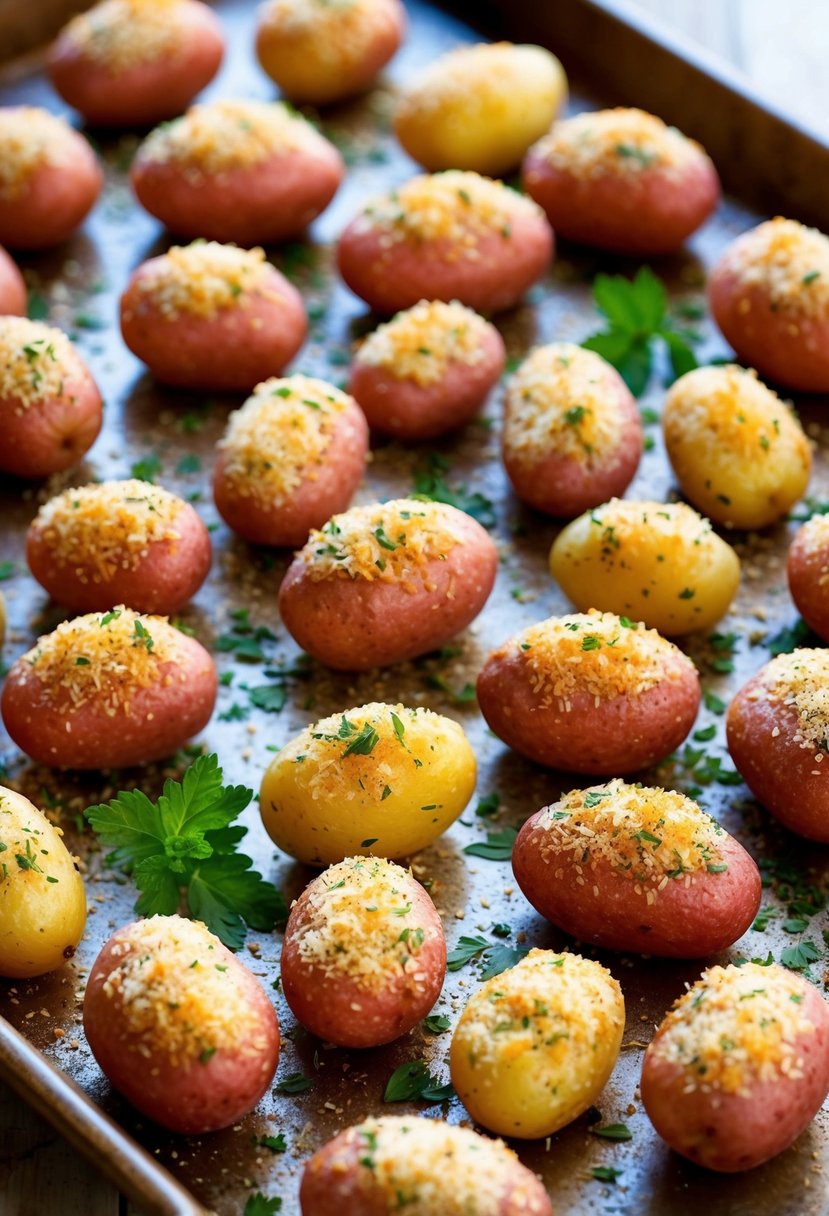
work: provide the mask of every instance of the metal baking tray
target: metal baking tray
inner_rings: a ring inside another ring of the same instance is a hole
[[[543,770],[512,753],[488,733],[474,702],[462,698],[489,650],[522,626],[568,608],[545,566],[557,525],[523,508],[510,491],[498,457],[499,391],[494,392],[482,418],[456,437],[424,448],[377,441],[358,502],[405,493],[435,453],[448,462],[445,478],[491,500],[502,560],[495,593],[477,622],[457,640],[458,653],[358,676],[331,673],[312,663],[304,679],[289,680],[287,705],[278,715],[252,708],[243,686],[263,682],[262,667],[294,666],[299,653],[277,618],[276,591],[290,555],[252,549],[220,524],[208,490],[213,448],[239,398],[164,390],[123,347],[117,325],[117,298],[133,266],[170,244],[161,228],[132,201],[125,174],[139,137],[93,137],[107,165],[106,192],[83,231],[59,251],[22,257],[35,311],[71,333],[98,380],[107,402],[104,431],[84,465],[46,485],[0,484],[0,559],[14,564],[3,585],[11,622],[3,658],[8,664],[63,617],[25,571],[23,538],[38,505],[65,485],[142,470],[197,503],[214,532],[213,573],[183,618],[208,647],[240,627],[238,613],[277,636],[262,642],[266,663],[241,662],[228,650],[215,653],[219,669],[234,674],[200,743],[219,754],[227,779],[257,788],[272,751],[315,718],[377,698],[428,706],[461,720],[479,760],[478,796],[501,795],[495,818],[475,816],[476,799],[451,831],[412,861],[416,877],[429,880],[452,947],[461,934],[492,936],[494,923],[510,925],[509,945],[560,948],[573,943],[541,921],[515,887],[509,864],[464,856],[463,846],[524,818],[580,780]],[[379,87],[359,101],[325,113],[322,127],[345,153],[350,173],[334,203],[304,240],[268,252],[302,290],[312,318],[311,335],[293,368],[341,382],[353,342],[376,322],[331,271],[331,244],[366,195],[389,188],[417,171],[388,131],[394,88],[445,49],[486,36],[545,41],[560,54],[572,78],[571,110],[630,101],[652,108],[707,143],[733,192],[682,254],[650,263],[670,289],[672,309],[699,330],[701,360],[729,353],[700,308],[706,269],[732,237],[774,211],[820,223],[829,148],[760,104],[735,77],[629,21],[619,0],[558,0],[555,5],[521,0],[475,5],[472,14],[409,0],[410,36]],[[273,992],[285,1038],[277,1079],[301,1072],[313,1082],[302,1094],[270,1094],[237,1127],[211,1136],[181,1139],[145,1121],[112,1091],[85,1045],[79,1015],[86,973],[104,939],[133,917],[134,888],[107,864],[81,819],[83,809],[133,785],[157,795],[164,776],[180,774],[186,757],[144,770],[88,777],[53,772],[27,763],[3,735],[0,746],[5,781],[29,795],[65,828],[68,844],[83,857],[90,903],[88,928],[76,960],[61,971],[32,982],[0,982],[0,1010],[158,1157],[207,1207],[223,1216],[240,1213],[251,1189],[283,1197],[283,1216],[296,1216],[302,1160],[341,1128],[377,1111],[465,1120],[460,1104],[382,1107],[385,1081],[403,1061],[422,1059],[444,1080],[450,1034],[430,1037],[419,1030],[383,1049],[356,1053],[326,1047],[298,1027],[278,993]],[[612,1145],[591,1134],[588,1114],[546,1142],[515,1144],[523,1161],[543,1177],[559,1214],[708,1212],[709,1216],[803,1216],[827,1212],[827,1112],[781,1158],[744,1176],[716,1176],[694,1167],[668,1150],[648,1124],[637,1089],[643,1047],[672,1001],[697,977],[703,965],[597,953],[623,985],[629,1018],[619,1063],[598,1105],[604,1121],[627,1123],[633,1140]],[[719,631],[738,635],[730,675],[705,637],[688,643],[706,687],[725,699],[768,658],[767,641],[797,616],[785,588],[784,555],[794,524],[782,524],[759,535],[731,535],[743,559],[742,591]],[[537,342],[581,339],[601,326],[590,299],[590,280],[598,270],[633,274],[639,263],[562,246],[552,269],[517,311],[497,318],[513,362]],[[828,880],[827,853],[778,829],[741,786],[706,783],[699,800],[761,859],[772,859],[763,903],[785,908],[779,880],[787,864],[822,891]],[[218,0],[230,45],[224,69],[205,95],[268,98],[275,94],[252,56],[253,0]],[[290,900],[313,875],[272,849],[254,806],[246,812],[247,850]],[[33,102],[64,112],[32,57],[0,71],[3,103]],[[653,441],[628,496],[659,498],[676,492],[656,424],[647,426]],[[816,448],[811,495],[829,496],[824,400],[796,402]],[[251,935],[243,957],[269,991],[279,972],[280,933]],[[779,953],[798,939],[780,931],[782,916],[716,960]],[[437,1008],[453,1020],[477,983],[478,963],[450,974]],[[729,769],[721,718],[704,711],[697,726],[717,725],[705,752]],[[698,784],[680,759],[642,777],[666,784]],[[256,1141],[283,1131],[289,1149],[275,1156]],[[590,1172],[601,1165],[621,1171],[614,1184],[597,1181]],[[642,407],[659,412],[662,394],[658,376]],[[803,935],[822,945],[820,914]],[[823,985],[826,963],[812,965],[812,979]]]

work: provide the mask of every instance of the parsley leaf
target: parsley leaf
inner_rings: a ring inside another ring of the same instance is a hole
[[[452,505],[470,515],[487,529],[492,529],[497,521],[492,502],[480,493],[468,491],[464,485],[452,490],[444,475],[451,467],[448,459],[440,453],[428,453],[414,475],[414,493],[412,497],[425,501],[434,501]]]
[[[623,1170],[613,1167],[603,1166],[599,1166],[593,1168],[590,1172],[592,1178],[600,1182],[615,1183],[617,1179],[621,1176]]]
[[[472,959],[478,956],[490,947],[491,943],[482,937],[461,936],[455,948],[450,951],[447,958],[447,971],[457,971]]]
[[[275,1093],[293,1094],[304,1092],[311,1088],[313,1084],[313,1079],[301,1073],[294,1073],[288,1075],[275,1086]]]
[[[528,951],[522,948],[512,947],[502,944],[496,944],[491,949],[484,960],[486,964],[480,975],[481,981],[486,981],[513,967],[525,957]]]
[[[800,647],[821,646],[822,642],[811,630],[802,618],[798,618],[792,626],[784,628],[768,641],[768,648],[772,657],[791,652]]]
[[[266,1148],[275,1153],[284,1153],[287,1149],[287,1142],[284,1134],[280,1133],[275,1136],[264,1135],[255,1139],[255,1145]]]
[[[506,827],[499,831],[487,833],[486,842],[476,842],[468,845],[462,850],[464,854],[490,860],[509,860],[512,855],[512,851],[517,835],[517,830],[511,827]]]
[[[259,1191],[248,1197],[244,1210],[243,1216],[274,1216],[282,1210],[282,1199],[277,1197],[268,1198]]]
[[[783,966],[793,971],[805,971],[809,965],[822,957],[820,949],[810,940],[808,939],[796,945],[785,948],[781,954],[780,961]]]
[[[428,1065],[422,1060],[402,1064],[393,1072],[386,1086],[383,1097],[383,1103],[417,1100],[432,1102],[441,1102],[448,1101],[455,1095],[451,1083],[443,1084],[429,1072]]]
[[[613,1141],[624,1142],[632,1140],[632,1134],[627,1126],[622,1123],[616,1123],[600,1126],[595,1126],[590,1128],[591,1133],[596,1136],[605,1139]]]
[[[451,1025],[450,1019],[445,1015],[437,1014],[433,1014],[428,1016],[423,1020],[422,1025],[425,1032],[429,1034],[436,1035],[443,1033],[449,1030]]]

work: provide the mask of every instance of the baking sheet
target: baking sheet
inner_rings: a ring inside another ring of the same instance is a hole
[[[7,665],[64,616],[25,573],[23,537],[37,506],[62,487],[141,470],[195,501],[213,531],[215,558],[211,577],[182,618],[208,647],[240,625],[233,614],[244,608],[254,629],[264,625],[277,639],[262,641],[265,663],[238,662],[230,652],[215,653],[219,671],[234,674],[200,743],[218,753],[227,779],[257,788],[272,751],[316,718],[374,699],[428,706],[462,721],[479,759],[479,792],[458,825],[413,861],[415,876],[429,880],[452,947],[461,934],[491,938],[494,923],[510,924],[509,946],[561,948],[572,943],[540,920],[514,885],[509,864],[463,856],[463,846],[525,817],[580,781],[543,770],[511,753],[488,733],[475,705],[450,696],[472,683],[488,651],[518,629],[568,607],[547,573],[546,555],[558,527],[522,507],[510,492],[498,458],[499,389],[478,422],[448,441],[416,448],[378,441],[357,502],[407,493],[431,452],[449,459],[448,481],[481,493],[493,503],[502,560],[495,593],[479,619],[458,641],[459,652],[361,676],[337,675],[311,663],[306,679],[290,680],[288,702],[279,715],[251,708],[244,685],[264,683],[263,668],[293,667],[299,653],[279,622],[275,595],[289,555],[252,549],[219,523],[208,489],[213,448],[239,398],[163,390],[124,348],[117,329],[117,297],[134,265],[169,246],[158,224],[133,204],[125,176],[137,137],[95,139],[108,165],[106,192],[83,232],[57,252],[22,258],[36,307],[75,338],[107,401],[104,431],[84,465],[42,487],[5,480],[0,488],[0,559],[14,562],[15,574],[3,583],[11,622],[3,657]],[[33,983],[0,982],[0,1011],[81,1083],[210,1208],[223,1216],[240,1213],[251,1189],[282,1197],[284,1216],[295,1216],[301,1161],[341,1128],[377,1111],[465,1119],[461,1106],[382,1106],[383,1089],[394,1067],[421,1058],[445,1081],[450,1035],[412,1034],[385,1048],[362,1053],[327,1048],[299,1028],[271,984],[278,975],[280,935],[251,934],[243,956],[275,999],[285,1039],[276,1081],[300,1072],[313,1080],[305,1093],[268,1095],[238,1127],[208,1137],[180,1139],[144,1121],[112,1092],[85,1046],[79,1016],[85,976],[106,936],[133,917],[134,887],[108,868],[79,817],[84,808],[136,783],[156,795],[166,775],[179,775],[187,757],[143,771],[82,779],[29,765],[4,735],[0,744],[7,781],[50,812],[84,860],[91,909],[87,932],[74,964]],[[712,1176],[681,1160],[658,1140],[640,1106],[637,1087],[642,1047],[669,1005],[703,965],[596,953],[622,983],[629,1015],[623,1051],[599,1106],[603,1122],[626,1122],[634,1137],[629,1143],[611,1144],[592,1136],[587,1115],[548,1141],[516,1146],[524,1162],[543,1176],[558,1213],[673,1213],[704,1209],[711,1216],[798,1216],[829,1211],[823,1168],[827,1157],[827,1112],[779,1159],[743,1177]],[[323,127],[345,153],[350,173],[332,208],[313,226],[308,240],[272,250],[273,259],[301,288],[312,318],[310,340],[291,368],[342,382],[352,342],[375,322],[331,273],[330,245],[366,195],[405,180],[416,169],[388,134],[394,87],[443,50],[478,37],[452,16],[420,2],[409,4],[411,36],[380,87],[361,101],[325,114]],[[765,641],[796,618],[785,587],[784,554],[793,524],[754,537],[732,536],[744,560],[743,588],[720,633],[739,633],[732,676],[711,667],[721,655],[702,637],[688,646],[703,671],[703,684],[724,699],[769,658]],[[633,273],[639,264],[564,248],[525,306],[497,320],[515,362],[536,342],[582,339],[602,325],[590,302],[589,280],[599,269]],[[651,263],[670,288],[673,309],[702,334],[701,359],[728,353],[706,320],[687,320],[701,302],[705,269],[728,241],[759,218],[732,199],[678,257]],[[827,879],[826,853],[775,828],[743,787],[711,782],[700,801],[758,856],[786,860],[823,889]],[[273,97],[252,56],[253,3],[217,3],[231,43],[224,70],[204,96]],[[244,848],[291,899],[313,875],[273,850],[253,805],[242,819],[250,830]],[[660,498],[675,491],[656,425],[647,426],[653,443],[627,496]],[[829,490],[821,400],[801,403],[803,419],[818,444],[811,494],[821,499]],[[775,954],[798,940],[780,931],[782,917],[717,959]],[[449,975],[436,1011],[455,1018],[477,983],[478,963]],[[38,74],[9,82],[1,99],[64,108]],[[700,747],[732,769],[724,750],[722,718],[702,712],[698,728],[717,723],[717,739]],[[645,776],[665,783],[696,784],[681,763]],[[475,816],[476,800],[497,791],[502,802],[493,820]],[[255,1141],[283,1131],[289,1148],[276,1156]],[[571,109],[613,102],[615,97],[593,98],[574,87]],[[613,1185],[591,1178],[597,1165],[622,1171]],[[658,377],[642,405],[658,412],[662,395]],[[821,914],[802,935],[823,946]],[[823,984],[825,963],[812,965],[813,980]],[[768,889],[763,904],[786,906]]]

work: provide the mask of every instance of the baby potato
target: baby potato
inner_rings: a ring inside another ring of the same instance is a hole
[[[380,1216],[411,1204],[418,1216],[466,1216],[479,1212],[494,1216],[553,1216],[553,1208],[541,1182],[502,1141],[494,1141],[469,1129],[431,1118],[385,1116],[368,1119],[339,1133],[306,1162],[299,1191],[302,1216]]]
[[[608,775],[634,772],[665,759],[687,736],[697,715],[701,693],[696,667],[678,648],[655,632],[624,617],[594,611],[548,619],[523,631],[490,654],[477,680],[477,695],[480,709],[492,731],[515,751],[543,765],[567,771]]]
[[[523,166],[523,187],[544,209],[555,231],[570,240],[622,253],[659,254],[676,252],[717,206],[720,190],[715,167],[701,146],[655,116],[637,109],[614,109],[580,114],[556,123],[528,153]]]
[[[219,19],[199,0],[104,0],[72,19],[59,35],[46,56],[48,72],[56,91],[93,126],[148,126],[179,115],[216,74],[223,58],[224,40]]]
[[[244,250],[214,242],[197,241],[186,247],[172,247],[167,253],[143,263],[133,274],[120,302],[121,333],[128,348],[147,364],[154,377],[164,383],[186,388],[213,391],[249,391],[266,378],[279,373],[301,347],[307,332],[307,318],[300,293],[265,258],[263,249]]]
[[[829,1010],[823,997],[808,980],[775,964],[749,964],[711,967],[678,999],[658,1029],[644,1056],[640,1095],[657,1133],[677,1152],[705,1168],[722,1172],[746,1171],[769,1160],[790,1146],[816,1115],[829,1091]]]
[[[477,521],[450,505],[402,499],[352,509],[314,530],[289,567],[279,591],[279,607],[283,623],[300,646],[330,668],[359,671],[400,662],[439,648],[472,622],[483,607],[493,587],[498,559],[495,543]]]
[[[400,0],[346,0],[333,5],[326,3],[307,4],[307,0],[267,0],[260,8],[256,39],[256,51],[260,64],[286,97],[295,103],[323,106],[345,99],[365,90],[398,49],[405,33],[406,23],[405,10]]]
[[[406,1034],[432,1009],[440,994],[446,970],[446,947],[441,920],[429,896],[408,871],[385,859],[349,856],[316,878],[293,905],[286,928],[281,959],[282,990],[292,1011],[304,1027],[323,1040],[341,1047],[362,1048],[379,1046]]]
[[[209,532],[192,506],[163,488],[133,479],[100,483],[64,491],[43,505],[27,531],[27,560],[32,574],[55,601],[78,613],[102,611],[123,603],[140,612],[172,614],[182,609],[199,589],[209,573],[212,552]]]
[[[481,313],[496,313],[514,307],[532,284],[544,273],[553,255],[553,234],[539,206],[498,182],[471,172],[450,171],[438,174],[417,176],[388,194],[369,199],[341,235],[337,252],[338,268],[347,286],[377,312],[386,316],[408,308],[425,299],[459,302]]]
[[[465,169],[488,175],[500,175],[516,168],[531,145],[549,130],[557,113],[567,101],[567,80],[559,59],[542,47],[503,42],[461,46],[437,58],[405,88],[394,118],[395,133],[406,152],[429,170]]]
[[[187,237],[234,243],[247,247],[272,243],[297,236],[327,207],[339,187],[345,171],[340,153],[309,122],[283,104],[240,100],[226,100],[192,106],[183,116],[155,129],[139,147],[130,172],[132,187],[141,205],[172,232]]]
[[[92,613],[62,623],[11,666],[0,699],[4,724],[16,745],[36,762],[56,767],[93,770],[133,766],[167,757],[206,725],[213,711],[217,692],[217,677],[212,658],[198,642],[170,625],[165,617],[143,616],[120,605],[100,616]]]
[[[716,522],[741,529],[761,529],[784,517],[806,490],[811,468],[811,446],[795,416],[774,392],[761,383],[754,372],[734,366],[698,368],[679,378],[667,393],[662,419],[667,452],[682,491],[694,506]]]
[[[761,887],[759,868],[744,848],[692,800],[680,793],[616,781],[571,792],[526,820],[514,845],[512,864],[517,882],[531,904],[549,921],[586,944],[659,956],[685,958],[702,957],[728,948],[749,929],[760,907]]]
[[[556,516],[571,517],[624,493],[637,470],[643,447],[642,425],[637,404],[618,372],[598,355],[573,344],[561,342],[535,348],[509,382],[505,402],[502,448],[504,464],[518,498],[535,509]]]
[[[38,250],[61,244],[79,227],[97,200],[103,184],[103,173],[89,143],[63,119],[41,108],[26,106],[0,107],[0,243],[15,250]]]
[[[25,317],[27,312],[27,291],[22,275],[16,264],[4,249],[0,246],[0,315],[6,316],[11,315]]]
[[[423,300],[373,332],[360,347],[351,366],[348,387],[374,430],[405,440],[431,439],[464,425],[473,418],[504,371],[505,356],[503,340],[494,326],[462,304]]]
[[[177,916],[156,915],[120,928],[104,945],[90,972],[83,1005],[84,1029],[95,1059],[112,1084],[135,1108],[173,1132],[197,1136],[231,1126],[255,1107],[273,1079],[278,1059],[280,1039],[277,1017],[258,979],[202,924]]]
[[[84,932],[87,910],[83,881],[62,839],[62,833],[24,796],[0,786],[0,975],[13,978],[32,978],[56,969],[73,956]]]
[[[725,614],[738,589],[741,565],[735,551],[713,531],[710,523],[687,505],[613,499],[606,504],[580,516],[563,529],[550,550],[550,568],[554,578],[577,607],[583,611],[593,607],[630,616],[670,637],[708,630]]]
[[[829,641],[829,535],[829,516],[819,514],[814,516],[799,528],[790,547],[787,558],[787,573],[790,592],[797,608],[811,629],[824,641]]]
[[[368,429],[363,415],[355,400],[324,381],[297,375],[283,379],[272,378],[260,384],[240,410],[231,413],[227,429],[218,445],[213,477],[213,494],[219,513],[231,528],[253,544],[292,547],[304,544],[311,530],[322,526],[334,512],[346,510],[364,473],[368,451]]]
[[[829,748],[829,651],[821,649],[799,649],[772,659],[737,693],[729,707],[726,721],[728,749],[741,776],[763,806],[788,829],[809,839],[829,844],[829,775],[823,762]]]
[[[371,703],[316,722],[287,744],[271,761],[261,784],[260,810],[266,830],[278,847],[307,865],[328,866],[358,854],[400,859],[423,849],[451,826],[464,810],[475,788],[476,760],[461,725],[428,709]]]
[[[709,277],[708,294],[712,313],[722,333],[744,363],[756,368],[762,376],[790,389],[820,393],[829,392],[829,238],[816,229],[808,228],[795,221],[777,217],[741,235],[724,251]]]
[[[0,471],[24,478],[43,478],[70,468],[78,462],[94,443],[102,426],[102,398],[95,382],[70,341],[60,330],[24,317],[0,315]]]
[[[624,1000],[619,984],[602,965],[575,954],[534,949],[514,967],[483,984],[467,1003],[452,1037],[450,1053],[451,1080],[461,1100],[474,1120],[497,1134],[522,1139],[537,1139],[551,1135],[572,1121],[597,1100],[609,1078],[619,1054],[625,1022]]]

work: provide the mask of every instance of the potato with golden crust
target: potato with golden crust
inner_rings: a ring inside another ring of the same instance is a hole
[[[62,623],[13,664],[4,685],[1,699],[3,721],[14,742],[35,761],[54,767],[93,770],[127,767],[163,759],[204,728],[212,713],[217,693],[217,674],[211,657],[199,642],[170,625],[164,617],[144,616],[121,606],[102,614],[89,614]]]
[[[466,424],[476,415],[502,374],[505,362],[504,342],[496,328],[473,311],[456,302],[422,300],[370,334],[357,351],[350,369],[348,385],[373,430],[404,440],[416,441],[434,438]]]
[[[358,671],[398,663],[436,649],[467,627],[482,609],[494,585],[498,556],[494,541],[476,520],[458,509],[442,503],[401,499],[350,509],[313,532],[288,569],[279,591],[279,607],[283,622],[299,645],[324,664],[337,669]]]
[[[528,152],[523,165],[523,187],[544,209],[556,233],[570,240],[622,253],[661,254],[677,251],[691,234],[704,223],[719,201],[720,187],[715,167],[701,146],[655,116],[637,109],[615,109],[580,114],[560,121]]]
[[[662,760],[685,739],[692,727],[700,704],[699,678],[693,663],[678,648],[655,632],[624,617],[594,611],[550,618],[522,631],[490,654],[477,680],[477,696],[481,711],[493,732],[517,752],[543,765],[565,771],[609,775],[634,772]]]
[[[17,792],[0,786],[0,946],[0,976],[15,978],[32,978],[56,969],[73,956],[84,932],[87,911],[84,885],[80,874],[62,839],[62,831],[51,823],[30,801]]]
[[[227,524],[251,543],[283,547],[302,546],[312,529],[322,526],[333,513],[347,509],[364,473],[368,451],[368,430],[365,418],[354,399],[323,380],[297,375],[282,379],[273,378],[260,384],[238,412],[231,413],[226,431],[218,445],[213,477],[213,493],[218,510]]]
[[[139,147],[130,172],[132,186],[140,204],[174,234],[250,246],[276,242],[300,235],[328,205],[342,182],[345,167],[338,151],[306,120],[281,103],[235,100],[226,100],[192,106],[182,117],[155,129]]]
[[[467,1128],[430,1118],[382,1116],[345,1129],[316,1152],[305,1165],[300,1188],[302,1216],[383,1216],[400,1208],[400,1197],[404,1195],[412,1216],[544,1216],[553,1216],[553,1208],[541,1182],[502,1141],[494,1141]]]
[[[716,522],[741,529],[765,528],[785,516],[807,488],[812,463],[810,443],[790,408],[758,379],[755,372],[731,366],[698,368],[679,378],[668,391],[661,419],[667,452],[683,493],[696,508]]]
[[[394,117],[394,130],[405,151],[428,170],[464,169],[490,175],[500,175],[516,168],[531,145],[548,131],[567,98],[567,80],[560,61],[547,50],[539,46],[499,42],[460,46],[438,57],[405,87]]]
[[[0,315],[6,316],[10,315],[25,317],[27,313],[27,293],[26,286],[21,273],[15,262],[4,249],[0,246]]]
[[[398,859],[423,850],[458,819],[475,791],[476,760],[462,727],[451,719],[424,708],[411,709],[398,704],[371,703],[331,716],[307,727],[272,759],[261,783],[260,812],[266,830],[277,846],[306,865],[327,866],[357,854]]]
[[[31,573],[55,601],[78,613],[102,611],[122,603],[139,612],[171,615],[181,610],[198,591],[210,570],[212,551],[209,533],[193,506],[161,487],[135,480],[105,482],[66,490],[43,505],[28,529],[26,552]]]
[[[58,94],[93,126],[148,126],[178,115],[215,76],[224,55],[224,38],[219,20],[201,0],[102,0],[91,9],[71,19],[47,52],[47,72]]]
[[[446,970],[446,946],[441,920],[429,896],[408,870],[383,859],[357,856],[331,866],[306,888],[292,907],[286,927],[281,959],[282,992],[299,1023],[323,1040],[341,1047],[362,1048],[381,1046],[409,1032],[432,1009],[440,994]]]
[[[141,1112],[173,1132],[196,1136],[231,1126],[254,1108],[272,1081],[279,1056],[280,1037],[277,1016],[257,978],[202,924],[177,916],[154,916],[123,927],[106,942],[93,965],[87,983],[83,1008],[84,1029],[95,1059],[114,1087]]]
[[[739,587],[740,565],[736,552],[712,530],[711,523],[685,504],[614,499],[576,518],[562,530],[550,550],[550,571],[570,600],[582,611],[594,607],[632,617],[670,637],[707,630],[726,613]]]
[[[740,966],[712,967],[678,999],[658,1029],[645,1054],[640,1090],[646,1111],[659,1135],[677,1152],[706,1168],[726,1173],[752,1169],[782,1152],[801,1134],[819,1110],[829,1090],[829,1011],[825,1000],[809,981],[773,963],[766,965],[747,962]]]
[[[761,885],[758,867],[743,847],[693,801],[681,793],[627,784],[618,779],[603,785],[572,791],[526,820],[514,845],[512,863],[517,882],[531,904],[547,919],[585,944],[664,957],[693,958],[716,953],[735,943],[750,927],[760,907]]]
[[[711,272],[708,284],[709,303],[716,323],[743,363],[756,368],[763,377],[797,391],[823,393],[829,391],[829,238],[816,229],[806,227],[796,221],[777,217],[741,235],[725,250]]]
[[[787,575],[790,592],[797,608],[810,628],[824,641],[829,641],[829,516],[818,513],[801,526],[795,535],[787,555]]]
[[[736,767],[760,803],[789,830],[813,840],[829,844],[829,770],[826,759],[829,746],[829,650],[804,648],[772,658],[735,696],[728,709],[726,724],[728,748]]]
[[[333,6],[326,0],[268,0],[260,7],[256,37],[256,54],[263,69],[280,88],[285,97],[296,103],[323,106],[348,98],[367,89],[380,71],[398,50],[406,29],[405,10],[400,0],[340,0]]]
[[[79,227],[97,200],[103,184],[103,173],[90,144],[64,120],[44,109],[28,106],[0,107],[0,243],[14,250],[38,250],[61,244]]]
[[[535,348],[508,383],[505,399],[502,438],[503,462],[517,496],[531,507],[553,516],[572,517],[625,491],[636,473],[643,449],[642,425],[637,404],[618,372],[600,356],[571,343],[561,342]]]
[[[99,434],[102,423],[102,398],[93,377],[68,338],[60,330],[24,317],[0,316],[0,471],[24,478],[43,478],[72,467],[85,455]]]
[[[597,1100],[609,1078],[619,1054],[625,1022],[624,1000],[619,984],[603,966],[576,954],[534,949],[515,966],[484,983],[469,1000],[454,1031],[450,1051],[450,1073],[456,1092],[474,1120],[497,1134],[522,1139],[538,1139],[549,1136],[579,1116]]]
[[[172,247],[167,253],[142,263],[131,277],[120,303],[120,326],[125,343],[159,381],[180,387],[213,391],[249,391],[266,378],[279,374],[305,341],[308,323],[301,295],[265,258],[263,249],[245,250],[213,242],[197,241],[186,247]]]
[[[337,253],[339,271],[349,288],[376,311],[386,315],[411,307],[423,299],[455,300],[481,313],[496,313],[514,307],[533,283],[545,272],[553,253],[553,235],[539,206],[498,182],[471,172],[449,171],[444,173],[414,177],[391,193],[369,199],[341,235]]]

